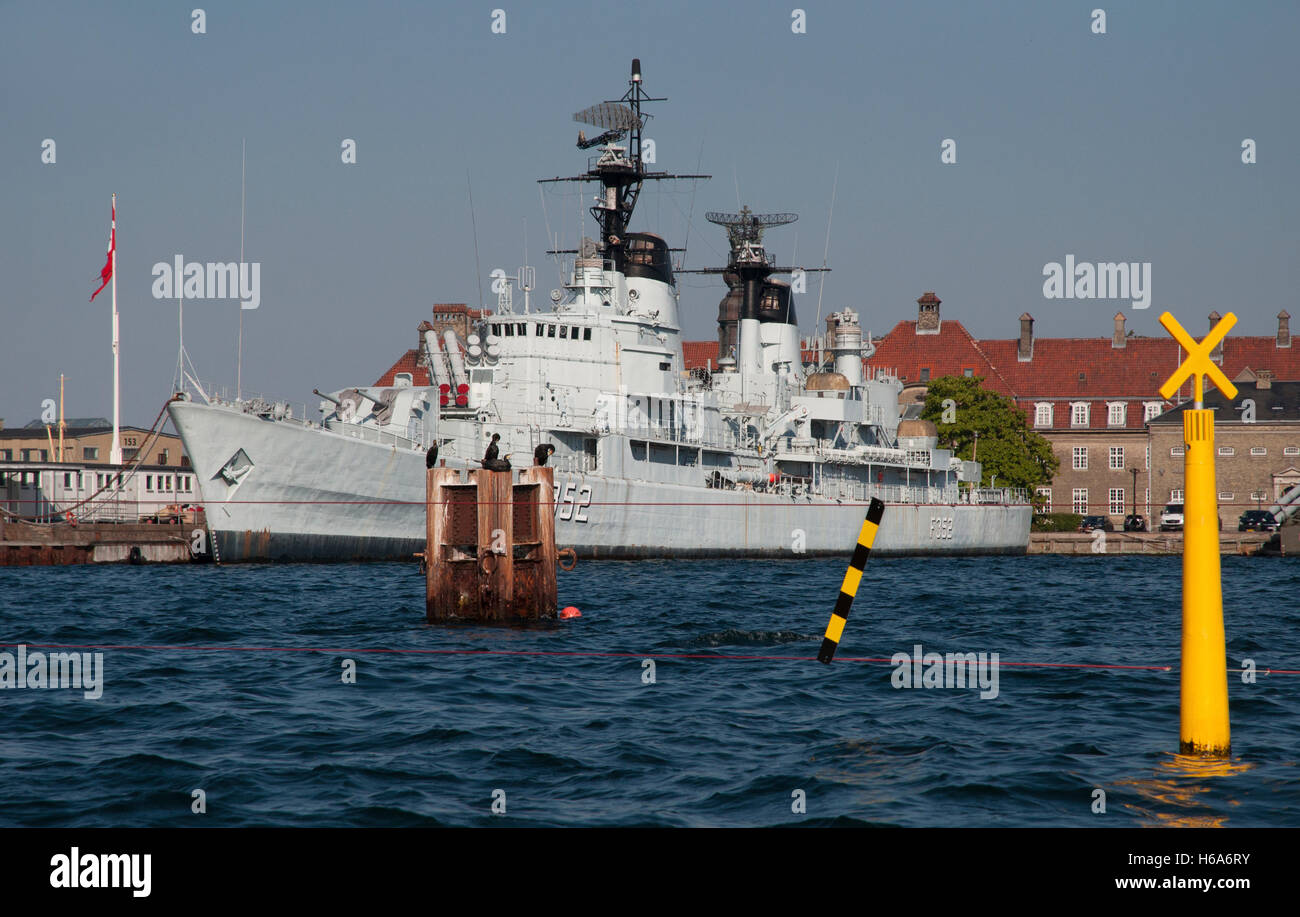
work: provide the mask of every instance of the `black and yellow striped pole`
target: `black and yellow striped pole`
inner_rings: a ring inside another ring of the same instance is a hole
[[[862,526],[855,549],[846,573],[817,658],[822,663],[829,664],[832,660],[843,632],[851,606],[860,584],[862,573],[868,558],[883,515],[884,505],[881,500],[872,497]]]

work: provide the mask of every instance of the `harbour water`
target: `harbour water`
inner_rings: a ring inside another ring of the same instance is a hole
[[[1229,666],[1254,659],[1255,683],[1229,672],[1234,760],[1214,769],[1177,757],[1180,557],[872,558],[833,665],[814,661],[844,570],[844,559],[792,561],[585,562],[560,578],[560,604],[580,607],[582,618],[529,628],[431,627],[423,622],[423,581],[413,565],[2,568],[0,581],[0,651],[55,643],[103,653],[103,696],[91,701],[78,690],[0,689],[0,824],[33,826],[796,825],[1003,826],[1300,825],[1300,674],[1264,674],[1267,669],[1300,670],[1300,568],[1291,559],[1223,558]],[[981,698],[979,687],[897,689],[889,659],[919,644],[926,652],[999,653],[998,696]],[[205,791],[206,813],[191,812],[197,789]],[[354,685],[341,677],[349,658],[357,665]]]

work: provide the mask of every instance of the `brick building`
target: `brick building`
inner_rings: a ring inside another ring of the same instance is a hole
[[[985,387],[1011,398],[1026,414],[1029,424],[1049,441],[1061,465],[1051,485],[1041,489],[1041,496],[1052,511],[1108,514],[1120,521],[1132,508],[1136,491],[1138,511],[1148,515],[1167,501],[1158,487],[1144,483],[1149,471],[1147,422],[1192,397],[1192,383],[1188,381],[1169,403],[1156,392],[1185,356],[1171,336],[1143,337],[1127,331],[1124,313],[1115,313],[1109,338],[1036,338],[1031,314],[1021,314],[1016,338],[976,339],[959,321],[942,318],[940,298],[928,290],[917,301],[917,319],[900,321],[885,335],[875,340],[876,350],[868,366],[892,371],[905,383],[904,402],[920,400],[930,380],[943,376],[983,377]],[[1279,312],[1275,336],[1229,336],[1213,354],[1229,378],[1260,372],[1274,379],[1300,380],[1300,347],[1293,347],[1287,311]],[[705,342],[689,342],[685,348],[688,369],[717,353]],[[1211,312],[1207,329],[1221,317]]]
[[[422,322],[419,328],[421,335],[426,328],[436,332],[440,340],[444,331],[449,329],[455,331],[463,345],[473,328],[473,323],[481,319],[484,313],[460,303],[434,304],[432,322]],[[423,386],[432,384],[428,367],[420,363],[418,348],[408,350],[375,382],[375,386],[392,386],[399,374],[410,374],[412,385]]]
[[[1232,380],[1238,389],[1237,398],[1230,402],[1216,388],[1206,391],[1203,406],[1215,412],[1216,482],[1221,517],[1225,531],[1235,527],[1237,518],[1245,509],[1268,508],[1282,493],[1300,482],[1300,381],[1277,382],[1266,372],[1245,371]],[[1184,404],[1150,421],[1151,468],[1150,481],[1152,499],[1157,511],[1167,502],[1183,502],[1184,470],[1183,413],[1191,404]]]

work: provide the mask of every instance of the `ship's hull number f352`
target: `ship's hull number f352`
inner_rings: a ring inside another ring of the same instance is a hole
[[[951,517],[935,517],[930,519],[930,538],[938,540],[951,540],[953,537],[954,525],[954,519]]]
[[[589,521],[587,510],[590,506],[592,498],[592,489],[590,485],[583,485],[579,488],[576,482],[570,482],[564,485],[562,494],[560,482],[554,483],[555,509],[558,520],[585,523]]]

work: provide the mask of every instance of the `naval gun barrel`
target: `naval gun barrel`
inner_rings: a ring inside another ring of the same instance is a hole
[[[341,407],[341,401],[316,389],[313,389],[313,393],[323,398],[332,403],[337,407]]]

